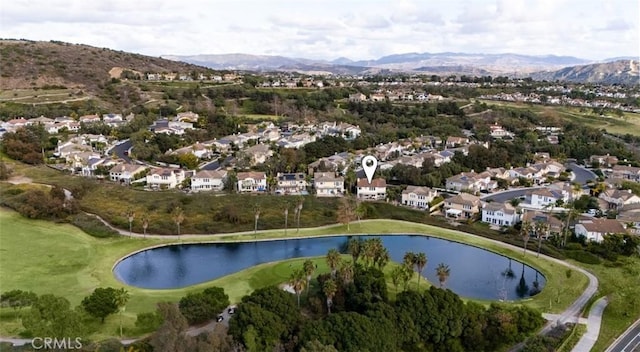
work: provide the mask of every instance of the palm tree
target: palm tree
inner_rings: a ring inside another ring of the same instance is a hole
[[[144,215],[142,221],[143,235],[146,239],[146,232],[149,225],[149,219],[148,215]]]
[[[328,251],[328,252],[326,256],[326,260],[328,265],[331,270],[331,276],[335,278],[336,271],[341,261],[340,253],[334,248],[333,248]]]
[[[306,260],[303,264],[303,270],[305,273],[307,282],[306,283],[307,288],[310,288],[310,282],[313,274],[315,270],[315,264],[310,260]],[[309,290],[307,290],[307,295],[309,294]]]
[[[121,338],[123,334],[122,331],[122,313],[125,309],[127,304],[130,297],[130,296],[127,290],[123,288],[116,290],[115,303],[119,310],[120,320],[120,336]]]
[[[568,234],[570,233],[570,224],[573,219],[579,214],[579,209],[578,211],[575,207],[575,203],[573,202],[569,202],[565,204],[565,206],[568,210],[565,215],[564,234],[563,233],[562,247],[566,246]]]
[[[443,288],[450,274],[450,269],[447,264],[441,263],[437,266],[436,271],[436,273],[439,279],[440,287]]]
[[[289,212],[288,203],[284,211],[285,221],[285,237],[287,233],[288,223],[288,218]]]
[[[350,238],[348,242],[348,251],[351,255],[353,259],[354,263],[356,263],[361,253],[363,245],[363,241],[359,238]]]
[[[296,213],[297,217],[297,232],[299,232],[300,226],[300,222],[301,212],[303,208],[304,198],[300,197],[299,200],[298,204],[296,209],[297,209]]]
[[[413,275],[414,271],[412,265],[405,263],[401,266],[401,271],[402,275],[401,276],[401,280],[403,283],[403,288],[406,292],[408,284],[410,281]]]
[[[361,220],[366,214],[367,213],[366,208],[364,202],[360,201],[357,201],[357,204],[354,212],[358,222],[360,225]]]
[[[290,275],[289,283],[293,289],[297,297],[297,302],[299,308],[300,306],[300,295],[305,288],[306,281],[305,272],[302,270],[298,270],[294,272],[293,272],[291,276]]]
[[[255,221],[254,222],[254,239],[256,238],[257,234],[257,230],[258,222],[260,215],[260,209],[257,207],[256,206],[254,217]]]
[[[543,234],[545,238],[548,236],[549,226],[548,224],[540,222],[537,222],[535,228],[535,229],[537,236],[538,243],[537,256],[535,257],[539,258],[540,253],[541,249],[541,245],[543,236]]]
[[[521,228],[521,233],[523,240],[524,244],[523,247],[523,255],[526,255],[526,252],[527,244],[530,238],[530,233],[532,229],[532,226],[530,222],[526,221],[522,223]]]
[[[412,272],[414,271],[415,261],[416,263],[415,257],[416,259],[416,254],[410,251],[408,252],[406,252],[403,258],[403,263],[406,267],[410,268]]]
[[[403,267],[401,266],[397,266],[392,269],[391,274],[391,279],[396,289],[396,296],[398,292],[398,286],[403,276]]]
[[[337,286],[334,280],[333,279],[329,279],[324,282],[323,289],[323,293],[324,293],[326,297],[326,301],[328,312],[328,314],[332,314],[331,313],[332,300],[337,290]]]
[[[375,262],[376,266],[381,270],[387,265],[390,260],[390,256],[388,251],[387,248],[383,247],[376,253]]]
[[[350,261],[345,261],[341,263],[340,268],[338,272],[340,278],[344,284],[348,284],[352,282],[353,281],[354,273],[354,267],[352,262]]]
[[[427,258],[425,253],[424,252],[420,252],[415,255],[413,260],[416,267],[418,271],[418,287],[419,289],[420,281],[420,277],[423,275],[421,274],[427,263]]]
[[[131,209],[130,208],[127,212],[127,217],[129,224],[129,234],[131,237],[132,233],[132,224],[134,220],[135,216],[135,212]]]
[[[180,230],[181,225],[185,218],[183,210],[182,210],[179,206],[174,209],[173,216],[174,223],[177,225],[177,233],[179,237],[181,233],[181,228]]]

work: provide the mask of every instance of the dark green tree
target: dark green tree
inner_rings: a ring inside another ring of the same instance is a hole
[[[101,319],[102,323],[108,315],[118,312],[118,306],[116,298],[117,296],[117,290],[108,286],[107,288],[96,288],[91,295],[84,298],[81,303],[82,306],[86,312],[95,317]]]

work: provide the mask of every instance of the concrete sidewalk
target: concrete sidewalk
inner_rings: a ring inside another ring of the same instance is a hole
[[[597,341],[600,329],[603,312],[608,303],[607,297],[606,296],[597,300],[592,306],[589,313],[587,324],[587,330],[572,350],[572,352],[587,352],[591,350]]]

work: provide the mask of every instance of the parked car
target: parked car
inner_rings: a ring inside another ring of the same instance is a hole
[[[223,315],[218,315],[217,319],[215,320],[218,322],[220,322],[224,320],[224,319]]]
[[[230,315],[235,313],[236,308],[234,307],[230,307],[228,310],[228,314],[230,314]]]

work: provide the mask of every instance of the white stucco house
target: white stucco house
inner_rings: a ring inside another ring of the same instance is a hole
[[[218,171],[206,170],[202,170],[197,172],[191,179],[191,189],[193,192],[208,191],[220,191],[224,189],[224,184],[227,177],[227,171],[223,170]]]

